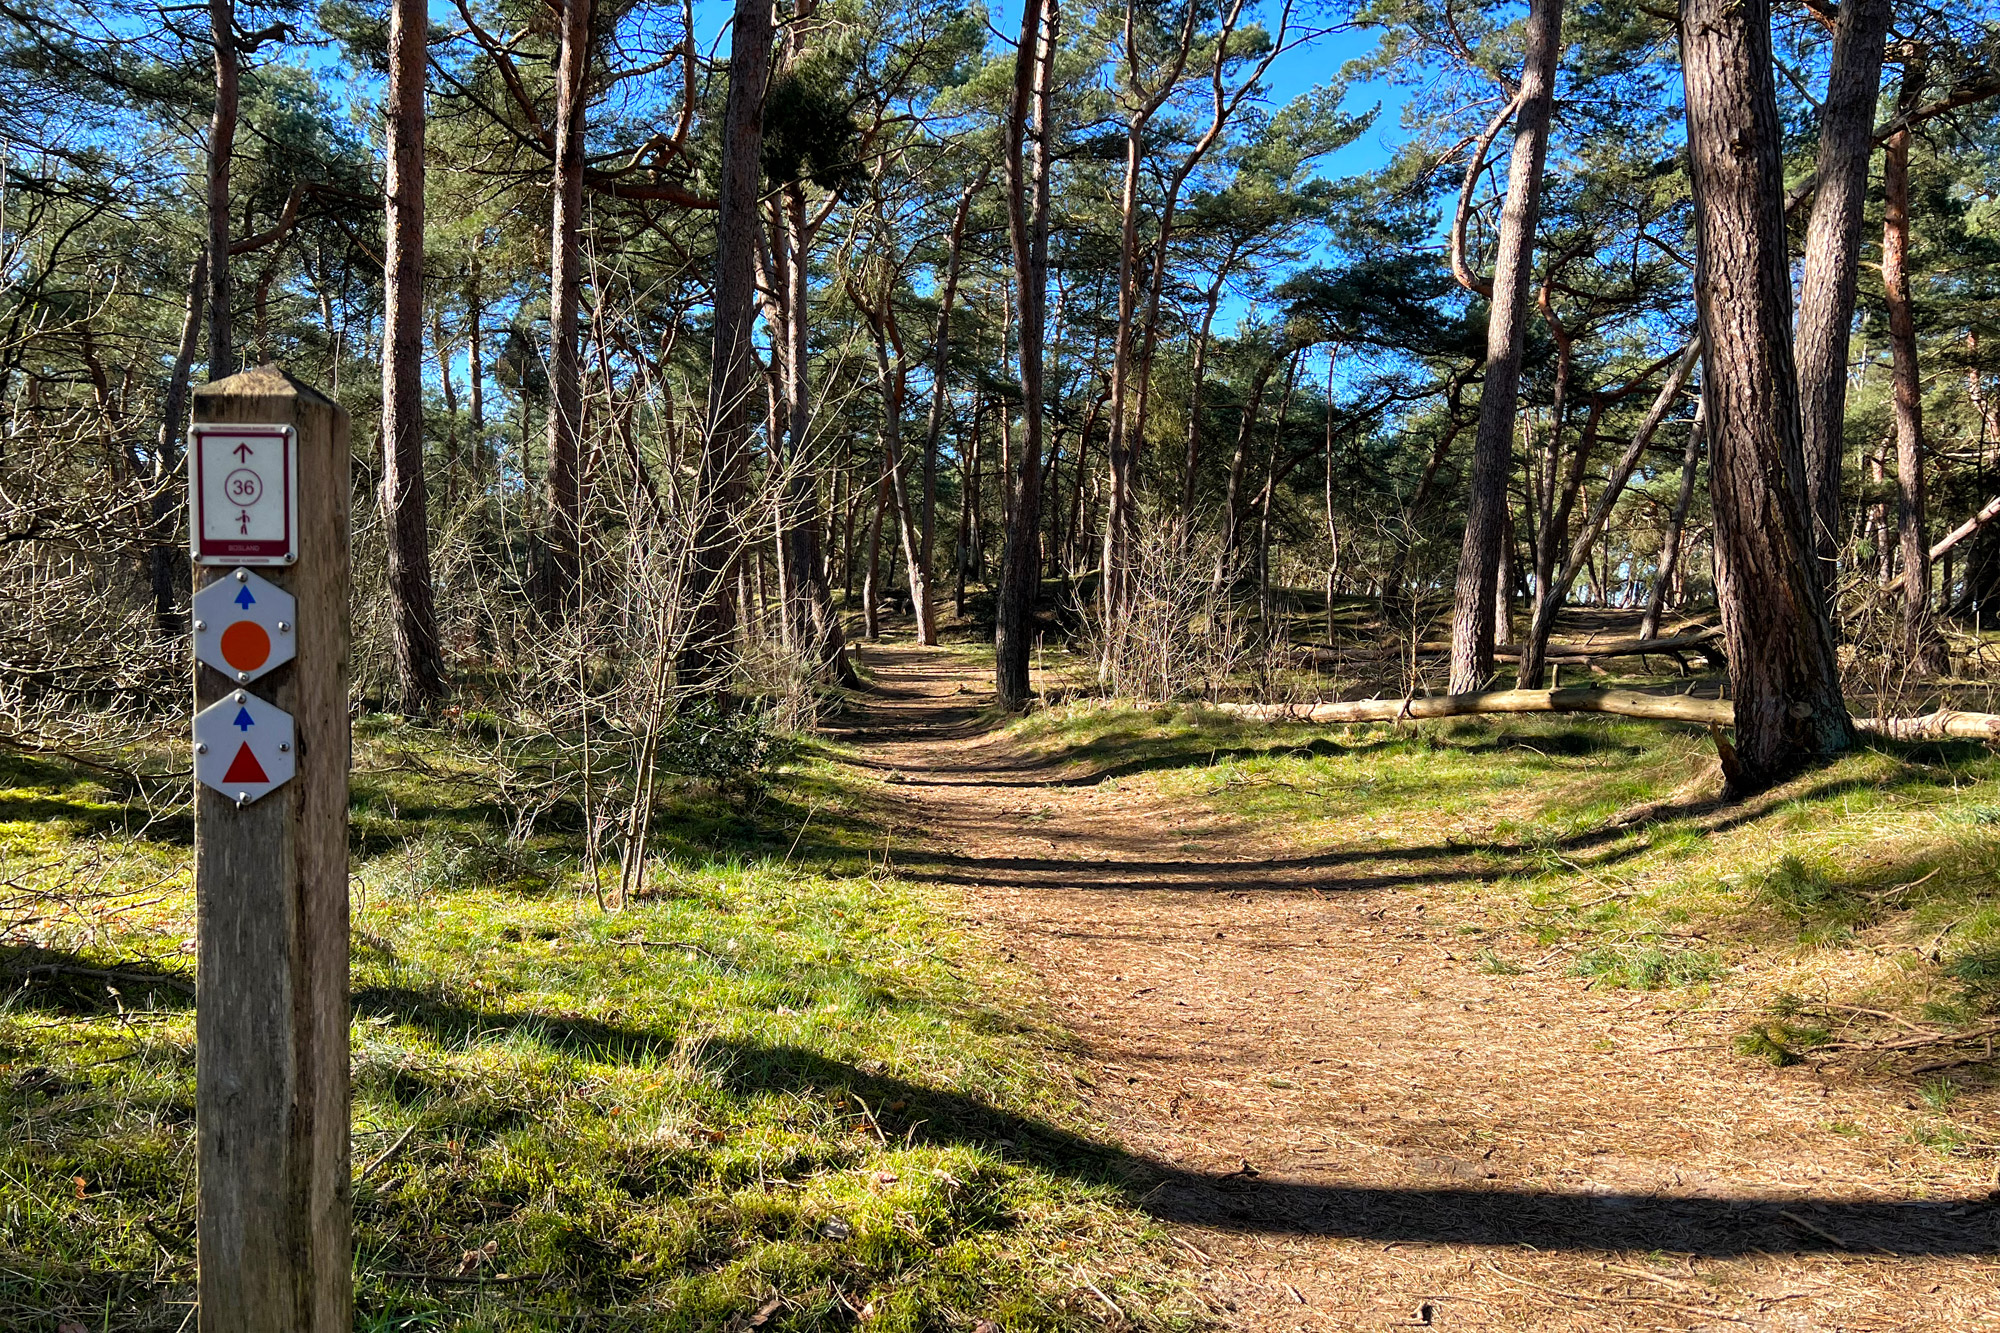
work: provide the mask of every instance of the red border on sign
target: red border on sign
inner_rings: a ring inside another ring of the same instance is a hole
[[[291,537],[293,533],[291,458],[285,443],[290,432],[284,428],[270,429],[247,428],[204,424],[195,425],[196,445],[193,451],[194,491],[198,505],[202,505],[205,453],[200,436],[213,434],[252,439],[269,439],[277,442],[281,457],[281,482],[285,537],[272,540],[208,539],[202,531],[204,513],[198,513],[193,533],[196,559],[223,558],[281,559],[293,552]]]

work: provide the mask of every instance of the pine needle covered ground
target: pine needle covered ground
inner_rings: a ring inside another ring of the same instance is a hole
[[[2000,1252],[2000,1086],[1986,1038],[1996,1013],[1985,970],[1994,944],[1996,759],[1974,746],[1866,749],[1748,804],[1718,805],[1713,742],[1653,723],[1538,717],[1344,729],[1256,724],[1201,708],[1070,702],[998,729],[977,714],[987,667],[943,653],[885,646],[868,650],[889,695],[853,735],[857,756],[886,769],[920,841],[898,855],[903,875],[960,890],[981,927],[1033,970],[1084,1056],[1090,1105],[1126,1150],[1160,1176],[1144,1205],[1172,1225],[1198,1292],[1218,1321],[1239,1330],[1446,1328],[1580,1333],[1617,1327],[2000,1328],[1992,1297]]]
[[[1721,805],[1713,742],[1687,729],[1607,718],[1515,717],[1337,728],[1248,722],[1195,707],[1139,709],[1074,703],[1019,723],[1014,734],[1039,754],[1188,809],[1191,841],[1238,832],[1284,846],[1345,849],[1343,860],[1393,862],[1409,887],[1449,898],[1464,918],[1455,929],[1464,948],[1495,976],[1561,971],[1604,990],[1662,991],[1690,1006],[1742,1009],[1734,1051],[1786,1064],[1808,1059],[1905,1082],[1922,1093],[1915,1140],[2000,1167],[2000,1071],[1992,1052],[2000,1027],[2000,757],[1979,743],[1873,744],[1747,804]]]

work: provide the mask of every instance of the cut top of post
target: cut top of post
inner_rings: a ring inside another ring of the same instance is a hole
[[[319,405],[336,406],[333,401],[292,376],[274,363],[266,363],[196,388],[193,394],[198,401],[220,398],[249,398],[262,397],[303,399]]]

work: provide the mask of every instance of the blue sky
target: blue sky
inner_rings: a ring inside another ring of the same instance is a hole
[[[1317,85],[1336,79],[1345,62],[1369,52],[1377,40],[1374,32],[1339,31],[1283,54],[1273,65],[1268,81],[1273,106],[1282,104]],[[1409,90],[1379,80],[1351,87],[1344,109],[1357,114],[1380,102],[1383,108],[1374,128],[1359,141],[1327,159],[1322,170],[1333,177],[1367,171],[1387,161],[1401,136],[1400,113]],[[694,11],[702,49],[727,50],[726,27],[733,12],[733,0],[696,0]],[[1004,33],[1019,30],[1021,9],[1018,0],[997,0],[990,9],[992,26]],[[997,37],[991,49],[1001,49]]]
[[[1380,111],[1372,128],[1349,146],[1321,161],[1320,172],[1331,179],[1365,172],[1385,164],[1407,134],[1401,126],[1401,112],[1410,95],[1410,89],[1379,79],[1352,85],[1342,105],[1345,112],[1358,115],[1380,104]],[[1378,37],[1374,31],[1339,30],[1316,38],[1279,56],[1267,76],[1269,106],[1274,109],[1321,84],[1336,80],[1346,62],[1371,52]],[[701,49],[727,52],[726,28],[734,10],[733,0],[695,0],[694,13]],[[1002,33],[1018,32],[1021,19],[1021,0],[995,0],[990,11],[990,25]],[[1251,303],[1239,292],[1228,294],[1220,311],[1222,327],[1231,327],[1253,313]],[[996,36],[988,48],[995,53],[1006,48]]]

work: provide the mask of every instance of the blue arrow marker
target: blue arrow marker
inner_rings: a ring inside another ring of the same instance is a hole
[[[245,708],[239,708],[238,714],[231,724],[246,732],[254,725],[254,720]]]
[[[242,587],[233,602],[240,607],[247,608],[254,604],[255,600],[247,587]]]

